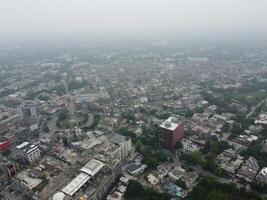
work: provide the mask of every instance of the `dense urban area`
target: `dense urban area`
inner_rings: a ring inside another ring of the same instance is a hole
[[[267,46],[260,42],[242,41],[198,41],[119,42],[95,42],[66,44],[62,43],[7,45],[0,48],[0,200],[72,200],[170,200],[262,200],[267,199]]]

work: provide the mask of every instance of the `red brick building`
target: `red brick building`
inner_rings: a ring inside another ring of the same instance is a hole
[[[165,148],[171,151],[174,151],[176,146],[176,143],[181,140],[184,136],[184,121],[180,121],[176,118],[174,117],[170,117],[163,123],[159,126],[157,134],[158,134],[158,142]]]

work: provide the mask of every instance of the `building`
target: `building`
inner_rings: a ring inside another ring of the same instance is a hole
[[[3,151],[9,149],[11,145],[9,140],[2,140],[4,141],[0,141],[0,151]]]
[[[267,167],[266,167],[262,168],[262,169],[258,174],[256,177],[256,179],[258,182],[265,183],[266,185],[267,181]]]
[[[165,190],[171,195],[174,197],[179,198],[179,199],[183,197],[184,194],[183,193],[182,189],[172,182],[170,181],[168,182],[166,182],[164,186]]]
[[[11,163],[9,164],[8,164],[6,169],[7,171],[8,177],[11,178],[18,174],[19,168],[18,169],[18,164],[16,163]]]
[[[24,123],[28,125],[31,125],[37,122],[38,116],[38,105],[33,101],[25,101],[21,106],[19,112],[19,114]]]
[[[101,200],[105,198],[112,187],[122,173],[123,162],[118,162],[111,164],[104,163],[95,159],[91,159],[85,166],[80,169],[81,172],[68,184],[60,191],[69,199],[78,199],[79,196],[85,195],[91,200]],[[56,193],[54,197],[58,194]]]
[[[80,169],[80,174],[76,176],[73,180],[62,189],[62,192],[67,195],[71,197],[74,197],[77,192],[82,188],[84,187],[84,188],[88,186],[89,180],[93,179],[96,174],[106,165],[100,161],[95,159],[91,159],[86,165]]]
[[[6,183],[8,180],[9,179],[13,177],[18,174],[19,169],[17,163],[11,161],[5,158],[0,156],[0,185]]]
[[[83,187],[85,187],[86,183],[89,181],[90,177],[88,174],[82,172],[74,178],[70,183],[65,186],[62,190],[63,193],[70,196],[71,197],[73,197],[75,193]]]
[[[160,125],[157,132],[158,136],[158,142],[165,148],[171,151],[174,151],[176,146],[176,143],[181,140],[184,136],[184,121],[180,121],[176,118],[172,117],[169,117],[167,120]]]
[[[119,135],[121,134],[117,134],[115,135],[109,139],[110,146],[109,147],[106,151],[106,154],[110,156],[113,160],[114,159],[122,160],[128,156],[131,151],[132,147],[131,146],[131,138],[125,136]]]
[[[200,150],[199,146],[190,140],[186,139],[183,139],[181,142],[183,146],[183,151],[187,152],[191,152],[198,151]]]
[[[143,173],[147,166],[143,164],[144,165],[140,164],[136,165],[138,164],[132,164],[128,166],[127,165],[126,169],[129,174],[134,175],[138,175],[142,173]]]
[[[235,175],[240,178],[244,178],[247,182],[251,182],[253,181],[255,176],[256,176],[258,171],[259,171],[259,167],[256,159],[252,157],[249,157],[239,169],[237,174]]]
[[[31,144],[28,142],[23,142],[23,143],[17,146],[16,147],[17,150],[19,154],[23,156],[31,163],[33,163],[40,158],[40,150],[36,145],[32,144]]]
[[[104,165],[101,161],[94,159],[90,160],[83,168],[82,167],[80,171],[81,171],[87,174],[92,177],[94,177],[104,166]]]
[[[157,177],[150,173],[147,177],[149,183],[152,183],[150,184],[155,185],[159,184],[160,181]]]

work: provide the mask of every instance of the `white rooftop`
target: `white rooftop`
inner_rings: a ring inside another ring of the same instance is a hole
[[[104,166],[104,162],[103,164],[101,161],[94,159],[90,160],[82,169],[79,170],[91,176],[93,176],[99,172]]]
[[[267,176],[267,167],[266,167],[262,168],[263,169],[259,172],[264,176]]]
[[[167,129],[173,131],[179,126],[180,122],[177,118],[173,117],[170,117],[159,126],[162,128]]]
[[[53,197],[53,200],[64,200],[65,196],[65,194],[61,192],[57,192]]]
[[[74,178],[71,182],[62,189],[62,193],[63,192],[68,195],[73,196],[86,182],[90,179],[90,175],[89,177],[88,175],[84,173],[80,173],[79,175]]]
[[[20,150],[21,149],[22,149],[28,145],[29,145],[29,142],[24,142],[21,144],[16,146],[16,148]]]

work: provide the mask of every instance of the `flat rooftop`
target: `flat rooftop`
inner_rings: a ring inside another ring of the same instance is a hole
[[[39,148],[36,146],[37,145],[31,144],[28,142],[23,142],[23,143],[15,147],[19,150],[21,150],[28,154],[31,153],[31,152],[36,150],[37,149]]]
[[[89,182],[90,176],[82,172],[77,176],[67,185],[62,189],[62,192],[70,196],[73,196],[88,180]]]
[[[160,126],[162,128],[167,129],[173,131],[180,125],[181,121],[180,122],[177,118],[173,117],[169,117],[168,119],[163,122]]]
[[[117,134],[113,136],[109,139],[110,142],[115,144],[119,144],[125,141],[126,139],[126,137],[122,135],[118,134]]]
[[[82,168],[79,170],[91,176],[93,176],[99,172],[104,166],[104,163],[98,160],[94,159],[91,160]]]
[[[17,149],[19,150],[24,148],[30,144],[29,142],[24,142],[21,144],[16,146]]]

